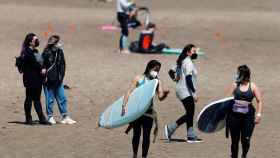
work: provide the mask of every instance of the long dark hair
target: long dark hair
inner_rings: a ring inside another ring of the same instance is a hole
[[[53,35],[49,37],[47,44],[45,48],[46,49],[48,49],[56,45],[60,40],[60,39],[59,35]]]
[[[238,84],[240,84],[244,82],[250,82],[250,78],[251,72],[248,66],[246,65],[241,65],[237,68],[238,74],[236,82]]]
[[[189,50],[190,52],[192,48],[196,46],[193,44],[189,44],[187,45],[186,45],[179,56],[177,60],[177,67],[179,67],[180,68],[182,64],[182,61],[188,56],[187,53]]]
[[[28,33],[25,38],[22,45],[22,49],[21,50],[20,55],[24,55],[24,53],[27,47],[28,48],[29,47],[31,42],[32,42],[34,36],[36,36],[36,34],[32,33]]]
[[[160,68],[161,68],[161,63],[159,61],[155,60],[150,60],[147,64],[146,68],[143,74],[147,77],[151,76],[150,75],[149,73],[151,70],[152,69],[157,66]]]

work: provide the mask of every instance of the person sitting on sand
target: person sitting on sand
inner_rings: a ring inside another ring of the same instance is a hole
[[[163,43],[157,44],[153,42],[155,34],[156,26],[154,23],[150,22],[140,34],[139,37],[139,41],[132,42],[130,46],[130,50],[131,52],[146,53],[161,53],[164,48],[168,48],[168,46],[167,45]]]

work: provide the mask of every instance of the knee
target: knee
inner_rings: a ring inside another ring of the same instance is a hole
[[[148,136],[144,136],[143,139],[143,144],[149,144],[150,142],[150,135]]]
[[[133,135],[133,140],[139,140],[141,135],[141,131],[136,130],[138,131],[134,130]]]
[[[122,34],[127,37],[129,34],[128,28],[123,28],[122,30]]]
[[[250,145],[250,137],[242,137],[241,139],[241,143],[244,145]]]
[[[47,105],[52,105],[54,102],[54,98],[48,97],[50,98],[45,98],[47,99],[46,103],[47,101]]]

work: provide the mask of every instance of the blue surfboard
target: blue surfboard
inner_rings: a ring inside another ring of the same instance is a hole
[[[213,133],[218,131],[224,128],[226,123],[226,117],[228,113],[231,109],[234,102],[234,101],[233,97],[230,97],[212,102],[204,107],[199,114],[197,118],[197,126],[199,130],[205,133]]]
[[[129,99],[127,105],[127,111],[125,115],[121,116],[123,100],[124,96],[123,96],[117,100],[112,104],[100,115],[99,122],[99,126],[104,128],[108,128],[109,129],[119,127],[123,125],[127,124],[135,120],[144,114],[149,108],[153,99],[158,84],[158,80],[154,79],[155,80],[147,81],[145,84],[138,87],[133,91],[129,97]]]

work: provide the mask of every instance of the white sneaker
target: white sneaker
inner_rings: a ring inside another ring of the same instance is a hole
[[[126,49],[122,50],[119,52],[122,54],[130,54],[130,51]]]
[[[48,120],[48,122],[52,125],[56,124],[56,122],[54,118],[55,117],[50,117]]]
[[[60,122],[62,124],[69,124],[69,125],[77,123],[77,122],[72,119],[68,116],[64,117]]]

